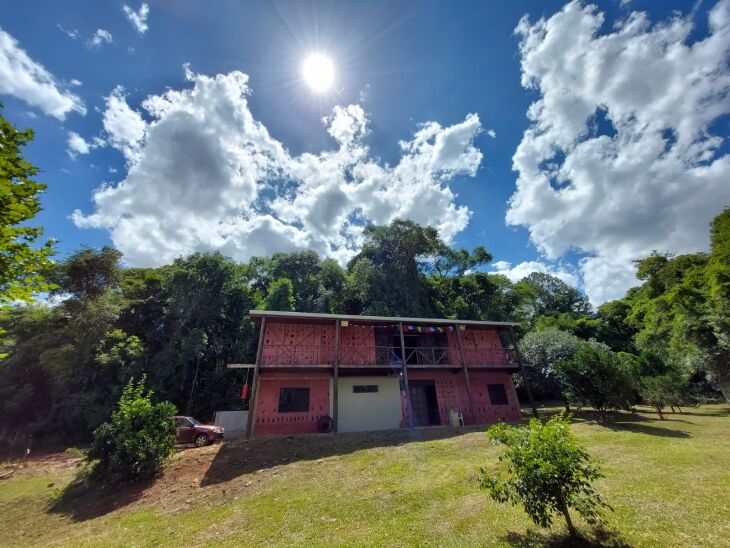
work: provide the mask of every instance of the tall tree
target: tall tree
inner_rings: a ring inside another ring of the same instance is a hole
[[[428,293],[424,281],[423,271],[431,261],[444,250],[445,244],[440,240],[437,230],[431,227],[423,227],[410,220],[395,220],[388,226],[367,226],[364,231],[364,242],[361,252],[349,262],[349,272],[359,274],[358,270],[369,270],[367,296],[362,303],[362,313],[384,313],[398,315],[427,316],[433,313],[433,305],[429,302]],[[367,269],[358,264],[367,260]],[[364,283],[362,276],[359,283]]]
[[[21,153],[21,148],[27,145],[35,136],[32,130],[19,131],[0,114],[0,305],[17,300],[29,300],[34,293],[49,290],[49,285],[43,277],[43,271],[51,265],[49,257],[53,254],[52,239],[38,246],[43,232],[42,227],[24,224],[41,210],[39,195],[47,186],[32,179],[40,171],[24,159]]]
[[[554,316],[564,313],[572,313],[580,315],[590,314],[591,306],[587,298],[583,293],[554,276],[540,272],[533,272],[516,284],[526,293],[533,317],[542,316]]]

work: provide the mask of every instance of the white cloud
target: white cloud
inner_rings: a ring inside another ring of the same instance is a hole
[[[18,98],[30,105],[38,108],[47,114],[60,119],[64,119],[67,113],[73,110],[85,115],[86,110],[80,98],[67,90],[63,90],[60,85],[50,73],[39,63],[30,58],[25,50],[21,49],[17,41],[8,33],[0,29],[0,94],[7,94]]]
[[[560,279],[564,282],[574,287],[578,287],[579,281],[577,274],[566,267],[562,266],[553,266],[541,261],[525,261],[513,266],[509,261],[495,261],[492,266],[494,267],[493,273],[504,275],[513,282],[521,280],[534,272],[547,273]]]
[[[142,36],[148,29],[147,19],[149,14],[149,7],[147,3],[142,3],[138,11],[135,11],[127,5],[123,5],[123,10],[127,18],[135,29]]]
[[[67,152],[70,157],[74,158],[78,155],[84,155],[89,153],[91,149],[90,144],[82,137],[77,133],[71,130],[68,134],[68,145]]]
[[[557,259],[572,248],[587,255],[579,264],[586,291],[594,305],[620,296],[634,283],[632,260],[648,255],[653,249],[683,253],[707,249],[709,220],[730,203],[730,157],[719,149],[724,139],[712,133],[713,122],[730,111],[730,72],[727,61],[730,50],[730,0],[721,0],[711,10],[708,37],[688,44],[692,20],[678,16],[653,26],[644,13],[631,13],[606,34],[599,34],[605,18],[596,8],[573,1],[552,17],[532,23],[525,16],[518,24],[523,86],[541,94],[527,111],[531,122],[512,160],[519,175],[506,217],[508,224],[527,226],[532,241],[548,259]]]
[[[248,77],[238,71],[211,77],[188,72],[190,87],[150,96],[140,104],[146,115],[128,106],[123,90],[117,87],[107,99],[104,121],[107,142],[124,153],[128,168],[125,179],[115,185],[104,184],[94,193],[95,211],[87,216],[77,210],[72,217],[78,226],[109,229],[112,239],[131,265],[158,265],[197,250],[218,250],[239,260],[280,251],[311,249],[344,262],[358,250],[364,222],[386,223],[400,216],[438,227],[447,239],[465,227],[471,214],[465,206],[457,206],[448,182],[457,175],[475,175],[483,154],[472,144],[481,127],[478,116],[471,114],[462,122],[445,128],[434,122],[425,123],[411,140],[401,143],[402,155],[397,165],[387,165],[371,157],[363,139],[368,131],[368,118],[360,105],[336,107],[326,121],[326,129],[334,139],[335,147],[317,154],[291,155],[252,114],[247,103]]]
[[[87,154],[92,150],[106,145],[106,142],[101,137],[94,137],[91,142],[87,141],[77,133],[71,130],[68,134],[68,143],[66,152],[72,159],[79,155],[83,155]]]
[[[140,145],[145,136],[146,124],[139,113],[131,109],[126,102],[123,86],[117,86],[106,99],[106,108],[103,114],[103,126],[110,144],[122,152],[128,163],[132,162],[136,157]]]
[[[99,47],[106,43],[113,43],[113,38],[111,33],[103,29],[97,29],[94,35],[90,38],[89,43],[89,47]]]
[[[73,40],[77,40],[79,37],[79,33],[77,29],[68,29],[64,28],[61,24],[56,24],[57,28],[66,35]]]

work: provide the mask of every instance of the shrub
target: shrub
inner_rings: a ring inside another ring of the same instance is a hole
[[[507,479],[490,477],[481,469],[480,487],[488,490],[492,498],[500,503],[509,502],[515,505],[522,504],[526,512],[536,525],[549,528],[552,524],[553,515],[557,513],[564,517],[571,537],[577,535],[568,509],[575,509],[589,524],[600,522],[600,510],[610,507],[602,501],[592,485],[593,481],[603,476],[595,462],[570,432],[568,418],[560,416],[543,423],[535,418],[526,426],[514,427],[501,423],[489,428],[488,434],[493,443],[505,445],[505,449],[499,456],[499,460],[507,463]]]
[[[684,394],[688,391],[687,384],[682,378],[677,375],[668,374],[651,377],[645,377],[641,379],[641,386],[640,393],[643,401],[647,404],[655,408],[661,420],[664,420],[663,409],[667,406],[680,408],[684,403]]]
[[[519,349],[522,356],[529,366],[526,370],[533,394],[537,399],[552,398],[559,398],[563,397],[564,390],[555,370],[555,365],[561,360],[571,358],[580,346],[581,340],[571,333],[554,329],[549,329],[542,331],[534,331],[525,335],[519,343]]]
[[[634,401],[635,381],[629,364],[604,344],[593,342],[583,342],[571,358],[562,360],[556,364],[556,372],[564,388],[565,395],[569,402],[579,406],[591,406],[599,412],[601,420],[606,420],[607,412],[614,409],[629,409]]]
[[[119,401],[117,409],[113,412],[110,420],[95,430],[93,437],[93,443],[87,457],[91,461],[98,461],[95,466],[94,475],[110,482],[127,482],[152,477],[162,469],[166,461],[174,451],[176,440],[176,426],[173,417],[176,413],[176,407],[168,402],[152,403],[152,392],[144,390],[145,376],[137,384],[131,379],[124,389]]]

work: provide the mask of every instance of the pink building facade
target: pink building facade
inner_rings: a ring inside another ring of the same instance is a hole
[[[375,317],[264,311],[251,311],[251,316],[261,327],[249,412],[248,434],[256,436],[296,434],[335,431],[360,431],[453,424],[457,419],[468,425],[518,421],[522,415],[511,375],[519,371],[517,357],[508,340],[513,324],[498,322],[459,321],[439,319]]]

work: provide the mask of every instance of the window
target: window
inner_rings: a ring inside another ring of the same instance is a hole
[[[309,411],[309,398],[310,388],[281,388],[280,391],[278,412],[282,413],[291,412],[305,412]]]
[[[487,389],[488,387],[489,398],[492,405],[507,405],[508,401],[504,385],[502,384],[488,384]]]
[[[177,427],[188,427],[192,426],[188,420],[188,419],[180,417],[178,417],[177,419],[176,417]]]
[[[375,393],[379,391],[378,385],[353,385],[353,393]]]

